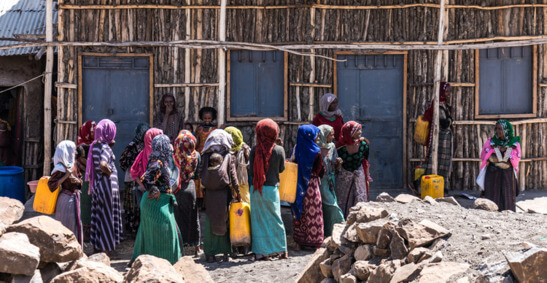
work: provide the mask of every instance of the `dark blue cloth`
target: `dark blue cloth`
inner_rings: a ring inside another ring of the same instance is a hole
[[[294,220],[299,220],[302,212],[303,200],[307,190],[312,171],[314,161],[321,149],[315,142],[320,130],[319,128],[313,125],[302,125],[298,130],[296,147],[295,148],[295,161],[298,165],[298,182],[297,186],[296,199],[295,203],[291,204],[291,208]]]

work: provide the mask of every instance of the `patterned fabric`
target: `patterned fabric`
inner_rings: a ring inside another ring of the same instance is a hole
[[[324,228],[323,223],[322,202],[319,188],[320,184],[320,178],[314,174],[311,178],[309,182],[305,196],[303,199],[303,208],[301,216],[298,220],[293,219],[293,238],[295,242],[302,246],[308,246],[316,248],[320,247],[324,239]]]
[[[216,129],[210,133],[201,152],[203,154],[210,152],[216,152],[222,154],[231,151],[231,149],[234,144],[232,137],[232,135],[225,131],[221,129]]]
[[[234,144],[232,148],[233,153],[234,152],[238,152],[241,148],[242,145],[244,144],[242,132],[238,129],[235,127],[228,127],[224,129],[226,130],[225,131],[231,134]]]
[[[359,139],[354,139],[353,137],[358,131],[362,129],[362,125],[354,121],[349,121],[344,124],[341,131],[341,135],[337,145],[336,146],[338,147],[356,144],[357,143],[359,142]]]
[[[95,175],[93,179],[94,192],[91,194],[92,198],[91,219],[91,243],[97,250],[106,251],[113,251],[122,239],[122,232],[123,234],[122,224],[120,198],[118,186],[117,171],[115,165],[115,157],[109,145],[103,142],[97,142],[91,148],[92,152],[89,159],[92,163],[93,173]],[[102,161],[106,162],[108,166],[113,170],[110,176],[104,175],[99,168]]]
[[[196,140],[192,133],[186,130],[182,130],[175,141],[175,153],[174,155],[176,164],[180,169],[180,177],[182,183],[188,183],[194,176],[198,163],[200,154],[195,149],[196,144]]]
[[[149,192],[154,193],[159,190],[161,192],[165,193],[170,187],[170,172],[168,168],[165,163],[158,159],[150,158],[147,169],[140,179],[145,188]]]
[[[254,190],[258,190],[261,194],[263,185],[266,180],[266,174],[269,168],[272,152],[279,134],[279,125],[271,119],[264,119],[257,122],[256,130],[257,144],[255,150],[255,154],[253,162],[253,184]]]
[[[175,217],[178,226],[182,235],[183,243],[192,246],[200,246],[200,230],[199,213],[196,201],[196,195],[195,184],[193,180],[189,180],[189,182],[181,184],[181,188],[175,194],[176,200],[178,204],[174,209]]]
[[[344,218],[347,218],[350,208],[355,205],[359,202],[365,202],[368,198],[366,188],[366,184],[365,173],[362,167],[361,167],[356,170],[352,171],[348,171],[342,167],[341,171],[338,174],[336,178],[335,188],[336,194],[338,201],[338,205],[344,214]]]
[[[79,132],[77,139],[77,146],[79,146],[83,144],[89,145],[93,142],[94,138],[95,130],[96,126],[96,122],[94,121],[88,120],[90,121],[87,121],[80,127]]]
[[[146,123],[139,123],[135,130],[135,135],[132,141],[138,144],[143,144],[144,142],[144,138],[146,134],[146,133],[150,128],[150,126]]]
[[[438,163],[437,174],[444,177],[445,184],[448,184],[448,179],[449,179],[452,167],[453,147],[453,142],[452,131],[448,129],[440,129],[439,133],[438,148],[438,157],[437,155]],[[426,164],[426,174],[431,174],[432,170],[432,163],[430,157],[427,158],[428,162]],[[428,152],[428,156],[430,156],[431,152]]]
[[[330,111],[328,110],[330,106],[335,99],[337,99],[336,95],[335,95],[331,93],[326,93],[321,97],[320,102],[320,112],[326,119],[333,120],[338,116],[339,117],[343,117],[342,112],[338,107],[335,111]]]
[[[143,142],[139,143],[134,142],[136,141],[131,141],[126,147],[121,155],[119,162],[120,166],[121,169],[125,171],[131,170],[131,168],[140,152],[144,149],[144,144]]]
[[[334,128],[332,126],[328,125],[321,125],[317,127],[320,129],[319,137],[319,141],[318,144],[320,148],[330,148],[331,144],[327,142],[327,136],[332,132]],[[334,146],[333,143],[332,146]]]
[[[262,190],[262,194],[252,188],[251,199],[251,205],[252,209],[251,218],[251,227],[252,251],[258,255],[270,255],[276,253],[282,253],[287,251],[286,233],[284,224],[282,219],[279,192],[278,187],[272,186],[263,186]]]
[[[106,119],[102,119],[97,125],[95,129],[95,139],[90,146],[88,154],[88,157],[92,155],[92,153],[94,146],[97,142],[106,144],[107,145],[113,142],[115,138],[116,134],[116,127],[113,121]],[[95,184],[94,179],[96,172],[93,171],[96,169],[93,163],[92,158],[88,158],[86,166],[86,181],[90,181],[89,188],[89,194],[93,194],[94,184]],[[114,165],[110,168],[115,167]]]
[[[178,112],[171,114],[170,117],[172,119],[170,123],[168,122],[166,127],[164,130],[162,127],[163,125],[164,113],[158,112],[155,117],[154,121],[156,121],[154,125],[155,128],[162,129],[163,133],[167,135],[170,139],[170,140],[174,142],[178,134],[184,127],[184,118],[182,114],[183,113]]]
[[[485,197],[493,201],[498,205],[499,211],[508,210],[515,211],[516,207],[517,182],[513,169],[514,168],[502,169],[492,164],[487,166],[484,185],[485,187]]]
[[[137,234],[140,221],[140,198],[138,201],[137,199],[140,195],[140,189],[139,185],[135,182],[130,182],[126,184],[123,196],[124,217],[124,221],[123,225],[127,232],[129,232],[134,238]]]
[[[369,148],[368,144],[364,141],[360,141],[359,149],[356,153],[350,154],[345,146],[338,148],[338,156],[343,159],[342,168],[349,171],[354,171],[358,169],[362,166],[364,159],[368,159],[369,152]]]
[[[327,144],[328,152],[323,158],[323,164],[325,168],[325,175],[321,180],[320,187],[322,206],[324,225],[324,236],[327,237],[331,236],[334,224],[344,222],[344,217],[342,212],[338,205],[338,202],[335,191],[335,161],[338,157],[337,151],[333,143]],[[322,129],[330,126],[323,125],[318,128]]]
[[[196,137],[198,142],[196,150],[200,153],[203,153],[203,149],[205,145],[205,143],[210,133],[216,129],[218,128],[213,125],[200,125],[196,130]]]
[[[64,190],[59,195],[57,200],[54,218],[63,224],[67,228],[73,232],[77,239],[80,244],[83,245],[83,228],[80,215],[80,205],[79,207],[80,199],[80,191],[75,191],[74,193]]]
[[[519,136],[514,137],[514,132],[512,124],[508,121],[503,119],[501,119],[497,121],[496,126],[499,124],[502,128],[504,135],[504,140],[499,139],[496,134],[491,138],[491,142],[496,146],[503,147],[511,147],[515,145],[516,143],[520,143],[521,139]]]
[[[155,128],[150,128],[146,133],[144,139],[144,148],[138,155],[135,161],[131,167],[131,177],[134,179],[138,179],[143,175],[146,170],[148,164],[149,156],[152,152],[152,140],[158,135],[163,134],[162,130]]]
[[[490,137],[485,143],[481,152],[481,158],[482,162],[480,167],[481,171],[487,164],[489,158],[495,151],[494,146],[493,148],[492,144]],[[514,144],[515,149],[512,149],[509,160],[514,170],[515,175],[517,174],[519,170],[518,166],[521,158],[521,151],[520,142],[519,144],[518,142]]]

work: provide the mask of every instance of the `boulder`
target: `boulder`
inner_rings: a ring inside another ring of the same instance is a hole
[[[347,255],[351,257],[353,257],[354,251],[356,251],[352,248],[344,245],[340,246],[339,245],[338,249],[343,255]]]
[[[87,260],[78,260],[78,268],[60,274],[53,278],[52,283],[93,282],[122,282],[124,278],[122,274],[121,274],[111,267],[104,264],[104,263]]]
[[[356,228],[356,224],[354,224],[347,226],[347,227],[344,233],[343,232],[343,237],[350,242],[356,243],[359,242],[359,238],[357,234]]]
[[[505,253],[505,257],[510,267],[513,274],[519,282],[541,282],[547,278],[547,248],[532,248],[525,252],[521,253],[509,253]]]
[[[438,225],[426,220],[421,222],[426,225],[418,224],[407,218],[400,220],[396,229],[400,236],[407,240],[409,244],[409,248],[412,249],[418,247],[427,245],[431,243],[435,240],[442,237],[448,236],[451,234],[447,230]]]
[[[389,257],[390,255],[390,250],[386,249],[381,249],[375,246],[373,248],[373,254],[378,257],[383,257],[381,258]]]
[[[432,255],[430,250],[426,248],[422,247],[418,247],[410,251],[407,256],[407,262],[410,263],[418,263],[422,261],[423,259],[421,258],[425,256],[424,255],[428,254],[430,255],[426,257],[429,258],[432,256]]]
[[[500,261],[496,261],[492,262],[487,259],[480,263],[477,269],[483,277],[487,278],[491,282],[502,282],[506,274],[510,273],[510,269],[509,265],[505,259]]]
[[[343,275],[350,271],[350,270],[352,266],[352,258],[346,255],[334,261],[332,265],[332,269],[333,277],[339,282],[340,282],[342,275]]]
[[[333,277],[331,261],[330,258],[328,258],[321,262],[319,266],[324,277],[328,278]]]
[[[368,206],[363,206],[356,214],[356,222],[363,223],[369,222],[389,216],[389,214],[386,209],[380,208],[376,208]]]
[[[410,203],[414,201],[420,201],[421,199],[415,196],[408,194],[399,194],[394,200],[400,203],[406,204]]]
[[[426,196],[423,200],[424,202],[432,205],[436,205],[438,204],[437,201],[430,196]]]
[[[392,261],[388,261],[380,265],[373,271],[371,273],[369,277],[367,282],[372,283],[379,283],[390,282],[395,272],[399,267],[400,269],[401,264],[400,260],[394,260]]]
[[[434,251],[441,250],[445,248],[446,248],[447,241],[444,239],[440,238],[436,240],[429,246],[430,251],[431,250]]]
[[[492,201],[488,199],[483,198],[479,198],[474,201],[474,208],[476,209],[480,209],[490,211],[498,211],[499,208],[498,208],[497,204]]]
[[[391,235],[391,229],[395,227],[394,223],[388,222],[382,228],[379,232],[377,238],[376,245],[380,248],[384,249],[388,248],[391,241],[392,236]]]
[[[88,257],[88,260],[98,262],[100,262],[108,266],[112,266],[111,265],[110,259],[106,253],[102,252],[101,253],[97,253],[92,255]]]
[[[43,262],[65,262],[80,259],[83,255],[82,247],[78,242],[72,231],[68,229],[60,222],[48,216],[38,216],[23,221],[7,228],[8,232],[19,232],[27,235],[31,243],[40,249],[40,260]]]
[[[150,255],[140,255],[132,264],[131,268],[123,278],[124,282],[143,282],[158,283],[162,282],[179,283],[184,282],[181,275],[174,268],[169,261]]]
[[[440,237],[451,236],[451,232],[447,229],[429,220],[425,219],[418,223],[425,227],[428,232],[433,235],[436,235]]]
[[[303,270],[298,276],[295,280],[295,282],[302,283],[311,283],[320,282],[324,277],[320,269],[320,263],[327,259],[330,255],[327,249],[323,248],[319,248],[312,256]]]
[[[356,249],[354,253],[354,257],[356,261],[363,261],[372,258],[373,254],[373,250],[372,245],[361,245]]]
[[[377,266],[369,263],[366,261],[356,261],[353,265],[351,271],[351,273],[355,275],[358,279],[362,281],[366,281],[369,277],[371,273],[371,272],[375,270]]]
[[[408,282],[412,281],[418,277],[423,266],[422,265],[418,265],[414,263],[410,263],[398,268],[393,275],[390,281],[390,283]]]
[[[355,283],[357,282],[357,278],[353,275],[349,273],[343,275],[342,276],[339,282],[344,283]]]
[[[435,199],[438,203],[439,202],[449,203],[457,206],[461,206],[458,202],[454,197],[444,197]]]
[[[437,263],[442,261],[444,257],[441,251],[437,251],[432,255],[430,259],[427,259],[429,263]]]
[[[29,276],[33,277],[40,261],[40,253],[39,248],[31,244],[26,234],[14,232],[7,233],[0,237],[0,272],[3,273],[16,274]]]
[[[209,273],[202,264],[196,264],[193,259],[189,256],[184,256],[175,263],[174,267],[176,271],[180,274],[185,282],[193,282],[210,283],[214,283],[214,282]]]
[[[450,277],[456,275],[466,272],[469,268],[469,264],[460,263],[452,262],[443,262],[439,263],[433,263],[424,265],[422,269],[418,278],[414,282],[422,283],[439,282],[449,282]]]
[[[43,281],[40,271],[37,268],[34,272],[34,274],[30,276],[24,275],[14,275],[10,283],[42,283],[46,281]]]
[[[391,253],[391,257],[394,259],[403,259],[407,256],[408,252],[408,248],[406,246],[403,238],[399,235],[395,229],[392,229],[391,234],[392,234],[392,238],[391,242],[389,246]]]
[[[377,221],[373,221],[375,222],[364,223],[360,223],[356,225],[356,228],[357,234],[362,243],[369,244],[376,244],[378,235],[384,224],[384,223],[379,222]]]
[[[391,197],[388,193],[384,192],[383,192],[377,196],[376,199],[377,202],[393,202],[395,201],[393,197]]]
[[[53,278],[62,273],[62,271],[57,263],[47,263],[47,264],[39,269],[40,271],[43,282],[50,282]]]
[[[331,278],[325,278],[319,283],[337,283],[335,279]]]
[[[345,231],[346,225],[341,223],[336,223],[338,224],[334,224],[332,233],[331,238],[331,243],[330,247],[336,248],[342,244],[342,236]]]
[[[24,205],[18,200],[6,197],[0,197],[0,222],[3,222],[7,226],[8,226],[20,220],[23,215],[24,211]]]

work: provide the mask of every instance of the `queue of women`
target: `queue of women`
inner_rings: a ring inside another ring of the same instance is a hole
[[[291,204],[293,236],[298,248],[319,248],[326,237],[331,235],[334,224],[344,222],[351,206],[369,199],[368,185],[372,180],[369,175],[369,142],[363,135],[360,123],[352,121],[344,123],[335,94],[325,94],[321,99],[320,110],[312,124],[299,127],[295,148],[283,149],[277,123],[270,119],[263,119],[256,124],[256,145],[252,148],[244,142],[242,132],[235,127],[219,128],[215,125],[216,109],[207,106],[198,112],[202,123],[193,134],[192,126],[184,123],[171,95],[164,96],[153,128],[141,123],[135,130],[135,137],[126,147],[118,163],[125,172],[125,189],[121,198],[113,148],[115,143],[116,127],[108,118],[99,122],[87,121],[80,129],[77,144],[71,141],[62,141],[56,148],[52,174],[48,184],[51,190],[61,186],[61,191],[57,203],[55,217],[73,232],[81,244],[87,237],[95,251],[112,252],[123,238],[123,226],[127,236],[135,238],[132,261],[142,254],[148,254],[163,258],[175,263],[183,254],[185,246],[194,246],[197,255],[202,244],[207,261],[215,261],[215,256],[223,255],[225,261],[235,252],[230,242],[228,214],[230,202],[243,201],[251,205],[251,246],[240,251],[246,255],[251,249],[257,260],[270,260],[273,256],[282,259],[288,258],[286,232],[282,219],[279,193],[280,173],[284,172],[286,159],[285,152],[291,152],[288,159],[298,164],[298,182],[295,202]],[[501,119],[496,125],[495,135],[487,141],[481,153],[485,195],[499,205],[501,209],[515,209],[516,179],[520,154],[519,137],[514,137],[511,123]],[[451,121],[449,108],[445,103],[449,89],[448,85],[442,87],[444,112],[440,121],[449,132],[444,134],[450,137],[448,147],[452,148],[450,126],[443,124],[443,118]],[[199,212],[205,213],[204,228],[200,229]]]

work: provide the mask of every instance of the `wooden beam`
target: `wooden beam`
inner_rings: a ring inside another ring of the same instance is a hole
[[[165,84],[157,83],[159,84],[154,84],[154,87],[157,88],[161,88],[180,87],[218,87],[219,85],[219,83],[177,83]]]
[[[48,45],[46,53],[46,60],[44,88],[44,152],[43,171],[43,175],[50,175],[51,171],[50,162],[51,164],[51,149],[52,145],[51,136],[52,116],[51,118],[52,111],[51,107],[52,85],[52,78],[54,54],[53,45]],[[53,42],[53,0],[46,0],[46,42],[50,43]]]
[[[69,83],[59,82],[55,82],[55,87],[59,88],[70,89],[77,89],[77,84]]]
[[[309,83],[305,83],[292,82],[288,84],[290,85],[288,86],[301,87],[307,87],[324,88],[331,88],[332,86],[331,84],[327,84]]]
[[[219,85],[217,94],[218,104],[216,108],[218,109],[217,121],[220,126],[225,123],[226,97],[226,51],[222,48],[218,48],[218,66],[217,71],[218,73]],[[220,14],[218,25],[219,39],[220,42],[225,42],[226,38],[226,14],[227,0],[220,0],[221,5]]]

